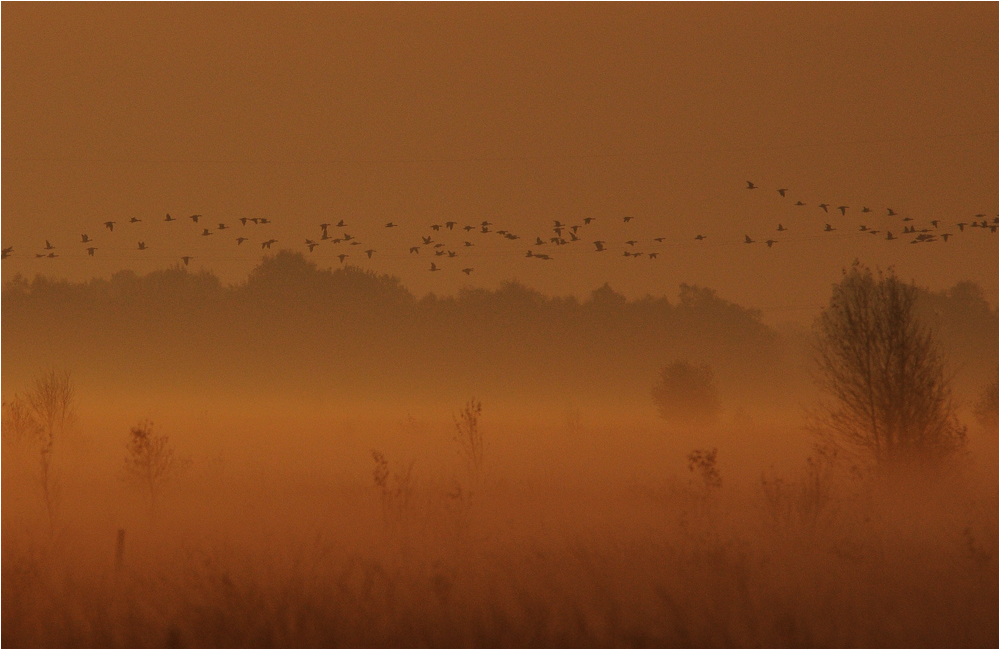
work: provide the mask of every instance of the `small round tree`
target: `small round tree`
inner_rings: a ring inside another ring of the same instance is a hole
[[[155,433],[150,421],[142,421],[136,426],[131,428],[126,444],[125,470],[126,476],[143,489],[148,495],[151,514],[155,514],[159,495],[163,485],[171,476],[184,466],[184,462],[177,459],[167,436]]]
[[[720,403],[711,368],[707,365],[694,365],[682,359],[661,368],[660,381],[652,388],[652,396],[661,416],[665,419],[681,423],[710,422],[714,420],[720,411]]]

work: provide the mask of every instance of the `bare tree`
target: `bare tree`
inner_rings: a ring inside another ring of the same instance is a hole
[[[33,441],[38,443],[40,466],[40,481],[43,498],[51,529],[54,525],[56,502],[56,491],[52,475],[52,457],[57,440],[61,438],[74,417],[74,391],[69,372],[52,369],[36,379],[24,396],[16,395],[7,406],[7,425],[17,442]]]
[[[892,271],[875,273],[856,261],[834,288],[830,304],[816,321],[815,355],[819,371],[817,382],[827,397],[813,422],[813,429],[834,446],[865,455],[880,466],[906,459],[940,458],[964,445],[965,428],[959,425],[942,354],[929,328],[919,321],[915,314],[916,288],[899,280]]]
[[[469,470],[473,483],[478,484],[482,472],[484,457],[484,440],[478,425],[482,410],[482,403],[473,398],[465,406],[454,419],[456,428],[455,440],[459,447],[459,453],[465,461]]]
[[[184,465],[176,458],[174,450],[170,444],[168,436],[155,433],[150,421],[142,421],[136,426],[131,428],[126,445],[125,469],[126,475],[143,488],[148,494],[151,513],[155,514],[158,498],[163,484]]]

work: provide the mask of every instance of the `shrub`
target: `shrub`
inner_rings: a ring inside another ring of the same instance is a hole
[[[698,421],[709,422],[716,418],[720,410],[720,404],[712,370],[708,365],[696,366],[684,360],[678,360],[662,368],[659,381],[652,390],[652,396],[662,418],[673,421],[688,423]]]

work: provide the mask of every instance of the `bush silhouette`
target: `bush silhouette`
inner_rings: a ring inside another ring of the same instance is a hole
[[[707,365],[697,366],[683,360],[678,360],[662,368],[659,381],[652,390],[652,396],[662,418],[673,421],[688,423],[697,421],[708,422],[714,420],[720,410],[718,393],[711,368]]]

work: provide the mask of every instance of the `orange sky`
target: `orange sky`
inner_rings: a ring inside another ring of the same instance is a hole
[[[679,282],[708,285],[730,300],[763,309],[769,321],[809,319],[826,300],[840,269],[855,259],[886,266],[937,290],[964,278],[979,281],[997,305],[997,237],[979,229],[958,233],[954,223],[998,210],[998,13],[996,4],[477,4],[407,5],[333,4],[3,4],[3,247],[15,247],[3,264],[3,277],[40,272],[79,280],[129,267],[141,272],[176,264],[181,255],[233,282],[261,259],[260,240],[276,238],[276,247],[305,251],[304,238],[319,239],[319,223],[346,220],[363,247],[325,242],[310,255],[325,268],[346,251],[350,263],[397,275],[416,294],[519,280],[550,294],[584,293],[606,282],[629,295],[676,294]],[[433,235],[459,255],[451,261],[406,251],[448,219],[465,226],[487,220],[522,237],[518,242],[480,233]],[[553,220],[576,224],[593,216],[577,244],[534,248],[555,258],[545,262],[523,257],[536,236],[550,237]],[[952,240],[918,245],[858,233],[861,224],[899,234],[905,224],[928,229],[933,218]],[[248,228],[250,241],[238,248],[239,217],[268,217],[274,224]],[[821,203],[851,206],[846,217],[821,212]],[[48,239],[60,257],[35,259]],[[656,259],[625,257],[623,250],[660,253]],[[96,257],[86,257],[83,232],[95,240]],[[200,238],[201,226],[233,228]],[[606,254],[592,251],[597,239],[609,242]],[[107,219],[119,222],[113,234],[100,226]],[[185,217],[206,215],[198,227]],[[427,272],[432,260],[444,271]]]

